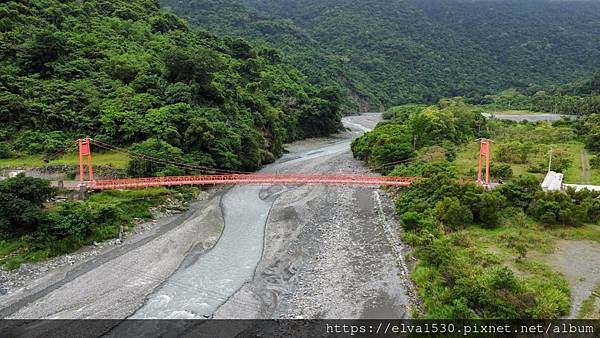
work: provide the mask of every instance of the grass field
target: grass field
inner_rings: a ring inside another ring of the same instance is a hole
[[[571,154],[572,164],[564,173],[564,183],[581,184],[581,152],[584,148],[584,144],[577,142],[562,144],[554,144],[550,146],[556,150],[561,150]],[[472,142],[460,148],[454,163],[460,175],[465,176],[470,176],[471,171],[477,170],[479,154],[479,142]],[[529,174],[534,176],[541,180],[544,178],[544,174],[536,173],[528,173],[527,170],[530,165],[528,162],[527,164],[510,164],[513,171],[513,176],[517,177],[524,174]],[[600,170],[596,169],[591,169],[591,183],[594,185],[600,185]],[[548,161],[547,157],[542,154],[531,154],[530,163],[534,163],[540,161]],[[491,162],[494,163],[494,147],[501,143],[496,142],[492,144],[492,151]]]
[[[554,261],[559,243],[565,244],[564,240],[568,240],[571,246],[577,246],[581,243],[594,242],[587,245],[600,247],[600,225],[587,224],[580,227],[546,227],[541,225],[524,215],[522,211],[514,211],[508,210],[505,214],[502,224],[497,228],[489,229],[473,226],[467,228],[455,236],[468,238],[470,242],[470,247],[484,249],[498,259],[518,276],[528,281],[537,281],[552,280],[556,283],[562,284],[569,283],[569,290],[574,290],[587,296],[591,290],[581,290],[582,281],[586,279],[595,280],[594,270],[586,269],[591,264],[584,261],[578,261],[579,257],[571,255],[564,258],[567,265],[576,265],[584,271],[574,282],[571,274],[562,273],[565,267],[555,266]],[[574,310],[578,318],[598,318],[600,309],[595,306],[597,297],[592,294],[580,305]],[[524,246],[526,249],[523,257],[517,250],[518,246]],[[600,295],[600,284],[594,291]]]
[[[62,164],[71,165],[79,165],[79,153],[70,153],[61,157],[48,162],[49,163],[44,162],[42,155],[32,155],[9,159],[0,159],[0,168],[27,168],[48,165]],[[127,155],[119,152],[104,152],[100,153],[92,153],[93,161],[93,165],[103,165],[112,167],[118,169],[126,168],[129,159]]]

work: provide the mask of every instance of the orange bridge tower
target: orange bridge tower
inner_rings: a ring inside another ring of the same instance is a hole
[[[91,147],[91,141],[89,137],[84,138],[86,139],[78,139],[79,144],[80,170],[80,187],[86,186],[84,178],[85,174],[84,167],[84,157],[87,157],[88,177],[88,182],[93,182],[94,179],[93,174],[92,162]]]
[[[488,139],[482,138],[480,140],[480,144],[479,163],[478,167],[477,184],[488,187],[490,186],[490,147],[492,141]],[[483,162],[485,156],[485,181],[483,181]]]

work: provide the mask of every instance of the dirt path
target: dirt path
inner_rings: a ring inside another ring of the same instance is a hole
[[[581,152],[581,184],[584,185],[591,185],[591,168],[589,160],[589,156],[588,152],[584,149],[582,149]]]
[[[541,255],[544,261],[565,276],[569,282],[571,294],[571,312],[568,318],[575,318],[580,309],[583,302],[591,295],[593,290],[600,284],[600,246],[596,242],[576,240],[560,240],[557,244],[555,252],[549,255]]]

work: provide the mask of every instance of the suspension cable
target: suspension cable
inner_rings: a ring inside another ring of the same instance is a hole
[[[243,171],[224,169],[213,168],[204,166],[195,165],[187,163],[154,157],[136,152],[96,140],[92,140],[93,144],[105,149],[110,150],[116,151],[128,154],[135,157],[141,158],[150,162],[155,162],[155,163],[171,165],[182,168],[196,170],[202,172],[220,173],[227,174],[251,174],[254,172]]]
[[[78,146],[77,142],[75,142],[69,144],[58,150],[53,153],[47,155],[43,157],[43,162],[48,163],[52,160],[56,158],[60,155],[65,154],[69,152]]]

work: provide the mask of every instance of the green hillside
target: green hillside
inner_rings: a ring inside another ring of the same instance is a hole
[[[188,19],[193,25],[201,27],[222,36],[242,37],[258,44],[275,48],[280,51],[284,61],[295,66],[307,75],[309,82],[319,86],[333,85],[341,87],[345,93],[346,100],[344,104],[346,111],[377,109],[381,108],[381,103],[375,89],[368,85],[366,74],[347,62],[345,57],[329,52],[326,47],[314,39],[303,29],[297,26],[289,20],[275,17],[245,4],[237,0],[192,0],[188,1],[170,0],[162,0],[161,3],[164,8]]]
[[[105,142],[127,146],[138,142],[137,150],[152,150],[154,154],[221,168],[252,170],[282,154],[283,142],[306,137],[325,135],[338,129],[340,93],[333,87],[313,87],[300,71],[282,62],[279,54],[271,49],[256,48],[239,39],[220,39],[204,31],[194,31],[181,19],[160,9],[158,1],[145,0],[123,1],[80,1],[36,0],[27,2],[11,1],[0,4],[0,157],[5,158],[26,154],[51,153],[60,149],[76,138],[89,135]]]
[[[593,37],[600,33],[600,3],[591,1],[553,1],[549,0],[519,1],[489,0],[485,1],[437,0],[416,1],[348,0],[195,0],[189,1],[163,0],[162,4],[171,10],[191,18],[193,22],[221,34],[239,35],[254,41],[262,41],[284,51],[285,57],[311,75],[313,81],[334,79],[351,92],[371,102],[371,107],[362,104],[364,109],[410,102],[435,102],[439,97],[460,95],[473,96],[495,93],[505,88],[554,85],[589,75],[598,65],[600,57],[600,42]]]
[[[505,73],[504,79],[515,78],[511,86],[526,86],[530,84],[557,83],[573,80],[587,76],[600,65],[600,2],[586,0],[564,1],[540,0],[485,0],[481,1],[461,0],[410,0],[413,5],[425,11],[429,18],[464,36],[468,36],[474,43],[489,51],[494,61]]]

